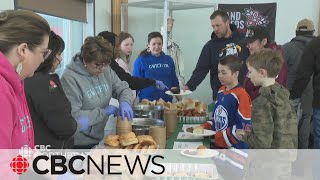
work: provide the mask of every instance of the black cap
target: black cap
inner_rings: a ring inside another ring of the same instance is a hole
[[[266,28],[267,27],[261,26],[250,26],[252,27],[248,27],[247,30],[245,37],[245,38],[240,42],[247,43],[245,44],[253,42],[258,39],[263,40],[261,39],[267,38],[268,41],[270,39],[269,34]]]
[[[115,47],[115,43],[117,35],[112,32],[107,31],[103,31],[99,33],[98,36],[101,36],[112,44],[113,47]]]

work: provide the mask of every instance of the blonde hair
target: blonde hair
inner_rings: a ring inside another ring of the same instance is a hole
[[[101,36],[96,36],[94,37],[87,37],[84,42],[84,43],[81,48],[81,52],[80,54],[84,61],[88,63],[93,62],[110,64],[113,57],[113,48],[111,44]]]
[[[0,51],[5,54],[9,52],[12,48],[14,46],[18,45],[22,43],[27,43],[30,50],[33,50],[34,46],[40,45],[43,41],[45,36],[49,36],[50,32],[50,27],[47,21],[39,15],[31,11],[25,10],[7,10],[0,13]]]
[[[247,60],[247,64],[248,64],[258,71],[261,69],[265,69],[267,71],[268,75],[268,77],[275,78],[276,78],[279,73],[281,68],[283,64],[283,60],[281,55],[276,50],[268,49],[270,48],[266,48],[249,56]]]

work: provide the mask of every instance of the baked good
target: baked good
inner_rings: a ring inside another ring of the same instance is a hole
[[[119,136],[120,141],[122,139],[132,138],[135,138],[136,136],[134,132],[128,132],[130,133],[126,133]]]
[[[157,145],[150,145],[148,148],[148,153],[155,153],[158,147]]]
[[[156,144],[153,138],[151,137],[153,136],[147,135],[139,135],[141,136],[137,136],[137,138],[140,144],[147,145],[152,145]]]
[[[209,179],[209,174],[207,173],[201,172],[197,172],[199,173],[195,173],[194,176],[195,178],[208,179]]]
[[[199,149],[207,149],[207,147],[203,145],[200,145],[196,148]]]
[[[109,135],[105,138],[108,139],[114,139],[119,140],[119,135]]]
[[[197,126],[193,128],[193,133],[196,134],[204,134],[204,128],[201,126]]]
[[[138,139],[134,137],[135,138],[130,138],[120,139],[120,144],[123,146],[127,146],[131,145],[136,144],[138,143]]]
[[[140,153],[147,153],[149,145],[146,145],[142,146],[142,147],[140,151]]]
[[[169,89],[171,90],[170,91],[174,94],[180,94],[180,89],[177,87],[173,87]]]
[[[145,105],[149,105],[150,103],[151,102],[147,99],[142,99],[140,103],[141,104]]]
[[[134,145],[128,145],[130,146],[127,146],[123,149],[133,149]]]
[[[119,136],[117,135],[108,135],[105,139],[104,144],[107,145],[114,147],[120,147]]]
[[[197,154],[200,155],[206,155],[207,153],[207,147],[203,145],[201,145],[197,147]]]
[[[119,140],[115,139],[107,139],[106,137],[104,144],[107,145],[114,147],[120,147],[120,143]]]
[[[135,133],[131,132],[128,133],[120,135],[120,144],[123,146],[128,146],[133,144],[137,144],[138,143],[138,139],[136,137]]]
[[[133,147],[133,148],[135,151],[136,152],[140,152],[140,150],[142,147],[142,145],[140,144],[135,144]]]

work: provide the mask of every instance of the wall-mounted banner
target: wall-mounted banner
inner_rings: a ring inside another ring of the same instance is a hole
[[[219,4],[217,8],[226,11],[229,15],[231,24],[233,24],[237,26],[238,30],[242,33],[246,33],[247,27],[254,26],[265,26],[269,31],[270,39],[273,40],[275,39],[275,30],[276,14],[276,10],[277,4],[275,3],[266,3],[262,4]]]

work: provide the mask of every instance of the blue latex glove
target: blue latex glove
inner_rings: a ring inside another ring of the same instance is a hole
[[[82,116],[80,116],[78,120],[80,127],[80,131],[86,131],[89,127],[89,121],[88,117]]]
[[[168,90],[169,89],[162,81],[158,80],[156,80],[156,87],[159,89],[164,90]]]
[[[124,101],[123,100],[120,104],[120,108],[122,119],[125,119],[126,116],[128,120],[131,121],[133,118],[133,112],[132,108],[130,104]]]
[[[111,105],[107,106],[104,110],[105,114],[108,116],[112,115],[113,114],[115,116],[117,116],[119,109],[118,107]]]

